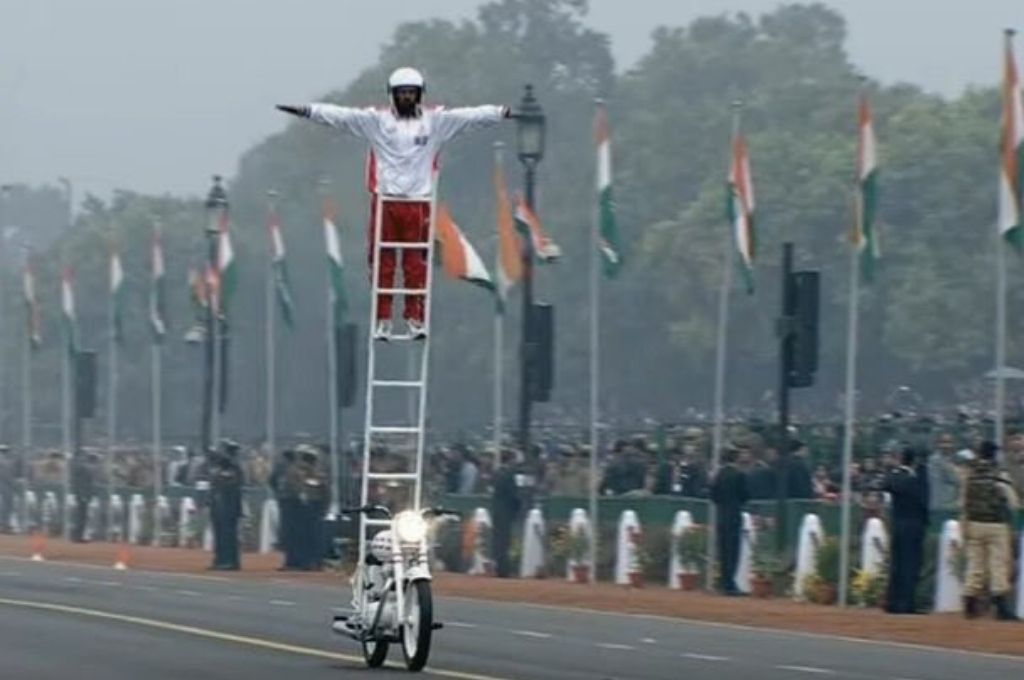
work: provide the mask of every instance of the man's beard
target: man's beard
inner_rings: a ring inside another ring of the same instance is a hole
[[[416,118],[418,106],[415,102],[411,103],[398,101],[394,101],[394,106],[398,117],[405,118]]]

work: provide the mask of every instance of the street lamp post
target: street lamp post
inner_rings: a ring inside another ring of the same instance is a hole
[[[523,238],[521,251],[523,288],[522,331],[520,355],[520,400],[519,405],[520,447],[524,458],[533,461],[530,441],[530,424],[536,357],[536,340],[532,321],[533,313],[533,263],[534,259],[531,238]],[[527,84],[517,114],[517,155],[524,167],[525,201],[531,211],[535,211],[535,190],[536,168],[543,156],[545,143],[545,116],[533,93],[532,85]]]
[[[217,429],[214,419],[218,417],[219,405],[217,379],[218,368],[216,364],[219,337],[217,319],[218,312],[214,307],[214,296],[210,286],[217,268],[219,225],[220,214],[228,209],[227,195],[221,183],[222,179],[219,175],[215,175],[205,205],[207,213],[207,223],[204,231],[207,242],[206,300],[205,337],[204,382],[201,442],[203,455],[216,443]]]
[[[7,211],[8,201],[12,187],[6,184],[0,187],[0,265],[6,265],[6,255],[7,223],[8,216]],[[5,392],[7,383],[4,379],[5,364],[2,360],[3,355],[0,351],[0,440],[3,436],[6,414],[5,409],[6,405]],[[5,331],[7,326],[5,310],[2,305],[4,297],[3,285],[3,277],[4,271],[0,270],[0,316],[3,320],[0,331]],[[0,522],[0,527],[6,523],[6,518]],[[2,346],[2,335],[0,335],[0,346]]]

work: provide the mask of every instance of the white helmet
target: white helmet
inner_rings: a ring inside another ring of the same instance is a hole
[[[425,92],[425,80],[422,74],[414,68],[408,67],[401,67],[392,72],[387,81],[387,90],[390,95],[395,88],[404,87],[416,87]]]

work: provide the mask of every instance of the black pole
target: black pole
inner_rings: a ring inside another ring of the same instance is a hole
[[[525,462],[533,463],[530,440],[532,391],[531,386],[531,368],[534,358],[534,348],[532,322],[533,296],[533,261],[532,244],[529,238],[523,238],[521,254],[523,289],[522,326],[521,347],[520,353],[521,385],[519,409],[520,423],[520,447]],[[525,168],[525,201],[530,210],[534,212],[535,184],[535,162],[528,160],[524,162]]]
[[[789,241],[783,244],[781,301],[782,315],[779,321],[778,332],[780,343],[780,353],[779,396],[778,400],[779,416],[779,423],[776,492],[776,502],[777,550],[781,553],[784,548],[787,533],[786,500],[788,493],[788,476],[790,456],[789,429],[790,412],[789,393],[789,376],[791,371],[793,336],[792,322],[795,311],[791,284],[793,264],[793,245]]]

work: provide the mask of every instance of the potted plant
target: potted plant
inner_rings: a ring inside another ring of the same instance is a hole
[[[693,525],[684,530],[676,537],[675,548],[678,559],[679,569],[677,576],[681,590],[690,591],[696,590],[699,584],[701,567],[706,558],[706,531],[703,525]]]
[[[820,604],[831,605],[836,602],[837,588],[839,576],[839,542],[833,536],[824,540],[819,546],[815,560],[815,575],[817,579],[815,586],[815,601]]]
[[[574,583],[589,583],[590,566],[587,560],[590,543],[588,534],[581,525],[570,531],[567,542],[567,551],[572,570],[573,579]]]

